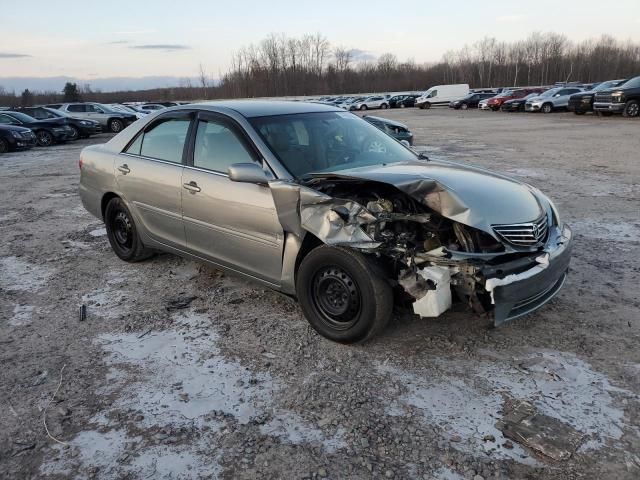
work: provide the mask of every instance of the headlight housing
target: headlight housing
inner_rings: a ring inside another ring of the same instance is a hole
[[[11,133],[14,138],[21,139],[23,138],[21,133],[17,131],[13,131],[12,129]]]
[[[616,92],[613,92],[612,94],[612,98],[613,102],[617,102],[619,103],[624,101],[624,92],[620,91]]]

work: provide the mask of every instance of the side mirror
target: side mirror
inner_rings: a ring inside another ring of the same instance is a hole
[[[408,141],[403,139],[404,140],[400,140],[400,143],[404,145],[405,147],[410,148],[411,145],[410,144]]]
[[[260,184],[268,184],[268,179],[262,167],[254,163],[236,163],[228,167],[228,175],[231,180],[237,182]]]

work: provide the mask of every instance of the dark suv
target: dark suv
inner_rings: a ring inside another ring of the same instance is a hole
[[[629,80],[617,87],[610,89],[597,92],[594,100],[593,109],[600,114],[606,115],[610,115],[614,113],[622,113],[623,116],[630,117],[638,117],[640,114],[640,75]]]
[[[625,79],[607,81],[596,85],[589,90],[571,96],[567,107],[569,111],[573,111],[577,115],[581,115],[587,112],[592,112],[593,108],[594,98],[598,92],[611,89],[620,86],[627,81]]]

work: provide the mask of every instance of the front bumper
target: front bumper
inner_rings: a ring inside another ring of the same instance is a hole
[[[568,272],[573,242],[573,235],[571,229],[565,224],[561,230],[557,227],[550,229],[550,237],[543,252],[538,252],[528,257],[521,258],[504,264],[485,266],[480,273],[485,280],[486,288],[491,294],[494,305],[494,321],[497,326],[537,310],[553,298],[562,288]],[[540,264],[540,258],[547,260]]]
[[[595,111],[599,111],[614,112],[619,113],[623,112],[625,107],[625,103],[611,103],[596,102],[593,104],[593,108]]]
[[[536,111],[540,111],[542,104],[534,104],[529,103],[525,104],[525,111],[529,112]]]

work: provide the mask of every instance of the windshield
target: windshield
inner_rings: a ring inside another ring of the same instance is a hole
[[[635,88],[640,87],[640,76],[631,79],[625,82],[621,85],[619,85],[620,87],[629,88]]]
[[[35,118],[26,114],[19,112],[11,112],[10,114],[19,121],[28,123],[32,122],[36,120]]]
[[[553,96],[556,93],[560,91],[562,87],[558,87],[560,88],[556,88],[548,90],[538,95],[540,97],[544,97],[544,98]]]
[[[49,115],[48,119],[49,118],[56,117],[60,118],[61,117],[66,117],[70,118],[72,116],[66,112],[46,107],[43,107],[43,111],[44,109]]]
[[[314,172],[330,171],[415,160],[417,156],[394,139],[352,113],[340,112],[323,112],[252,118],[251,123],[275,155],[293,176],[299,178]]]

